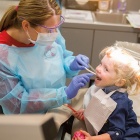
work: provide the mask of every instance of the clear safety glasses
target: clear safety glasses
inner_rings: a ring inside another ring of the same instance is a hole
[[[45,28],[48,33],[56,32],[57,30],[60,26],[61,25],[64,23],[65,18],[62,16],[60,16],[60,20],[59,24],[52,27],[47,27],[47,26],[34,23],[34,24],[43,28]]]
[[[47,30],[45,31],[49,33],[56,32],[57,32],[57,30],[60,26],[61,25],[64,23],[65,19],[63,16],[60,16],[60,20],[59,24],[56,25],[52,27],[48,27],[44,25],[42,25],[35,23],[31,23],[34,24],[43,28]],[[20,18],[24,20],[24,18],[20,17]]]

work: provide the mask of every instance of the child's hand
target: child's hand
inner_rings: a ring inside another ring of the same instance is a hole
[[[79,138],[81,139],[76,139],[78,140],[93,140],[93,136],[91,136],[88,132],[81,130],[80,129],[80,133],[81,133],[86,137],[83,139]]]
[[[73,138],[71,139],[74,140],[80,140],[83,139],[81,140],[85,139],[85,135],[80,131],[76,131],[74,134]]]
[[[72,140],[93,140],[94,137],[93,137],[88,133],[86,131],[80,130],[75,132],[73,137]]]
[[[73,112],[73,116],[77,118],[79,120],[83,121],[84,119],[84,109],[81,109],[75,112]]]

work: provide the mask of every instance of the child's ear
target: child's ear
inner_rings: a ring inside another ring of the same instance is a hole
[[[121,87],[125,85],[126,81],[125,79],[122,79],[118,80],[115,84],[115,86]]]

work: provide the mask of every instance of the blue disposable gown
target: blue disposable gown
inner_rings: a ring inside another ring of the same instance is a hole
[[[65,85],[66,77],[72,77],[78,74],[78,71],[71,71],[69,67],[70,63],[73,61],[74,57],[72,52],[66,50],[65,45],[65,41],[63,37],[59,34],[56,41],[50,46],[42,46],[36,45],[32,47],[17,47],[9,46],[5,44],[0,44],[0,105],[2,106],[4,114],[9,114],[32,113],[45,113],[49,109],[60,106],[65,103],[71,102],[67,98],[65,91]]]

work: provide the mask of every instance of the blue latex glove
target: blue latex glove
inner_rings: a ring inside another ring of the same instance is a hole
[[[85,74],[78,75],[74,77],[69,85],[65,90],[66,94],[67,94],[67,98],[70,99],[71,99],[77,95],[79,89],[83,87],[90,81],[90,77],[94,76],[93,75],[92,73],[83,73]]]
[[[70,69],[74,71],[79,70],[84,70],[86,66],[88,69],[89,65],[88,67],[89,62],[89,58],[87,56],[79,54],[79,56],[78,54],[70,65]]]

